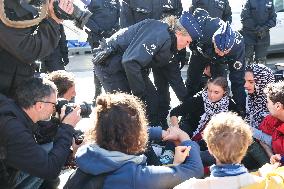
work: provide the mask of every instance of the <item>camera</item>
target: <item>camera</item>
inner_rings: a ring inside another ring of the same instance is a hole
[[[73,110],[76,105],[77,104],[71,103],[69,103],[66,99],[62,98],[59,98],[57,102],[56,108],[56,112],[58,112],[60,116],[61,112],[61,109],[65,104],[66,108],[65,113],[66,115],[73,111]],[[82,118],[89,118],[89,116],[91,113],[92,112],[91,105],[86,102],[83,102],[79,104],[80,108],[81,108],[81,112],[80,114]]]

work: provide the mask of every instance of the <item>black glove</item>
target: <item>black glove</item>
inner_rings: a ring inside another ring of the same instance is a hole
[[[54,8],[54,12],[57,18],[65,20],[73,20],[73,18],[72,14],[69,14],[62,10],[59,6],[59,1],[54,1],[53,4]],[[75,5],[72,6],[74,6],[74,10],[73,13],[75,10]]]
[[[75,21],[75,25],[81,29],[82,29],[87,22],[89,18],[89,17],[93,14],[88,11],[82,11],[80,8],[73,4],[74,9],[72,14],[69,14],[67,13],[59,7],[59,3],[58,1],[54,1],[54,10],[55,14],[59,19],[68,20],[73,20]]]
[[[263,39],[267,34],[268,30],[269,31],[266,27],[262,27],[258,26],[256,28],[257,36],[259,39]]]

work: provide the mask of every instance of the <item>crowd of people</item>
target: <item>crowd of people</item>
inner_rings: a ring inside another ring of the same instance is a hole
[[[231,27],[232,15],[228,0],[194,0],[189,4],[179,0],[121,0],[82,0],[88,10],[81,10],[69,0],[28,1],[12,0],[0,0],[0,172],[0,188],[49,189],[57,188],[60,182],[59,176],[62,169],[72,164],[73,171],[63,187],[67,189],[86,188],[153,188],[157,189],[176,188],[224,188],[228,189],[247,188],[284,188],[284,171],[281,166],[284,161],[284,131],[282,127],[284,120],[284,81],[275,83],[273,71],[265,65],[267,49],[269,45],[269,29],[276,25],[276,16],[272,0],[246,0],[241,13],[242,30],[236,31]],[[86,28],[93,55],[95,90],[91,123],[85,132],[83,141],[78,142],[76,126],[82,117],[87,117],[90,113],[88,105],[73,104],[76,94],[75,78],[73,74],[64,70],[64,66],[69,63],[66,41],[62,22],[67,19],[73,20],[78,28]],[[170,85],[181,103],[175,107],[170,107]],[[37,77],[35,60],[41,60],[46,75]],[[188,62],[186,82],[181,78],[181,70]],[[154,80],[149,79],[152,72]],[[186,48],[190,50],[189,57]]]

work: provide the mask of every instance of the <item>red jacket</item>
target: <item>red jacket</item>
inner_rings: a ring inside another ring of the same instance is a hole
[[[276,118],[270,115],[269,115],[264,118],[259,127],[259,129],[263,131],[263,132],[272,136],[272,149],[274,153],[284,155],[284,122],[283,122]]]

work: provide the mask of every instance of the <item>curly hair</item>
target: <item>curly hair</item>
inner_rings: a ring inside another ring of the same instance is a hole
[[[71,73],[64,70],[57,70],[59,71],[54,71],[48,74],[48,79],[54,82],[58,89],[58,97],[62,98],[67,91],[73,86],[75,85],[75,76]]]
[[[115,94],[104,94],[97,97],[96,102],[94,127],[87,135],[87,140],[91,142],[95,141],[101,148],[112,151],[119,151],[131,155],[140,153],[145,151],[148,139],[147,127],[148,123],[145,116],[145,110],[142,102],[135,96],[123,93],[117,93]]]
[[[282,81],[275,83],[271,83],[267,85],[267,86],[264,90],[265,93],[268,97],[273,103],[280,102],[283,106],[284,104],[284,81]]]
[[[207,144],[208,148],[214,156],[219,162],[223,164],[227,164],[240,163],[246,153],[249,146],[252,142],[252,133],[250,127],[241,117],[234,113],[230,112],[223,112],[213,116],[204,130],[204,134],[203,137]]]

